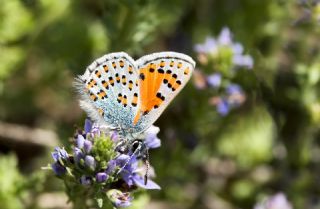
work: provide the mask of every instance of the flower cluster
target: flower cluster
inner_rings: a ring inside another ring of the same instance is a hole
[[[217,38],[207,37],[204,43],[195,45],[194,49],[197,54],[198,60],[201,65],[201,70],[197,69],[194,74],[194,80],[195,86],[199,89],[212,89],[221,94],[218,96],[213,96],[209,101],[210,104],[215,106],[218,113],[223,116],[227,115],[230,111],[232,109],[241,105],[246,100],[246,96],[240,85],[231,81],[235,78],[236,74],[240,68],[249,69],[253,69],[253,59],[250,55],[244,54],[244,48],[241,43],[234,42],[230,31],[227,27],[223,29]],[[205,76],[204,71],[212,73]]]
[[[242,68],[252,69],[253,65],[253,58],[249,55],[243,54],[244,48],[241,43],[233,42],[232,35],[228,27],[224,27],[216,39],[212,37],[207,37],[204,43],[195,45],[194,49],[198,54],[198,59],[201,64],[206,64],[210,61],[217,61],[224,62],[223,65],[228,65],[229,68],[239,68],[244,67]]]
[[[291,204],[287,199],[284,193],[278,193],[273,196],[270,197],[264,201],[255,205],[254,208],[255,209],[291,209],[293,208]]]
[[[101,126],[94,125],[88,120],[86,120],[84,130],[79,131],[75,134],[74,139],[73,152],[69,153],[63,148],[56,147],[52,155],[54,162],[51,167],[56,176],[63,179],[66,185],[68,197],[73,201],[77,201],[77,198],[96,200],[95,204],[100,207],[104,204],[110,202],[116,207],[126,207],[130,205],[133,198],[131,192],[139,188],[150,189],[161,189],[158,185],[149,178],[146,182],[144,176],[146,173],[146,165],[130,151],[120,153],[116,148],[121,141],[116,131],[111,132],[107,131]],[[160,147],[160,139],[155,135],[159,132],[159,128],[153,126],[145,132],[145,144],[148,149]],[[79,190],[88,196],[79,196]]]

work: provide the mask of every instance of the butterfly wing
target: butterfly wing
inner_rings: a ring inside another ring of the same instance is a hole
[[[137,78],[138,76],[134,60],[130,56],[123,52],[113,53],[105,55],[102,57],[95,60],[92,64],[88,66],[84,74],[78,77],[77,81],[75,86],[81,96],[80,105],[88,114],[90,118],[99,123],[105,124],[111,128],[118,128],[122,130],[131,130],[134,126],[132,122],[135,114],[138,108],[138,103],[139,91]]]
[[[148,55],[141,57],[136,63],[139,75],[139,107],[137,112],[133,121],[134,124],[140,124],[144,130],[150,127],[157,119],[172,100],[182,89],[186,84],[190,78],[195,67],[195,63],[191,57],[180,53],[172,52],[162,52]]]

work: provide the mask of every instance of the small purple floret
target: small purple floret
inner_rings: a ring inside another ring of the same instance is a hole
[[[91,185],[92,181],[90,177],[84,175],[80,178],[80,182],[81,184],[86,186]]]
[[[107,174],[103,172],[100,172],[96,174],[96,181],[99,183],[105,182],[107,179],[108,175]]]
[[[89,155],[88,155],[86,156],[85,157],[85,165],[90,168],[94,170],[96,165],[95,166],[95,161],[94,157],[93,157]]]
[[[89,140],[85,140],[84,143],[84,150],[86,153],[90,153],[90,152],[92,149],[92,142]]]
[[[161,146],[161,141],[157,136],[157,135],[160,130],[159,128],[155,126],[151,126],[150,128],[146,130],[145,135],[145,143],[148,148],[151,149],[157,148]]]
[[[220,73],[215,73],[213,74],[212,74],[207,77],[207,81],[208,85],[213,87],[215,88],[220,87],[221,83],[222,77]]]
[[[117,164],[116,160],[111,160],[108,162],[107,169],[106,167],[105,173],[109,175],[110,174],[114,171],[117,165]]]
[[[230,110],[230,105],[229,107],[228,101],[227,101],[223,99],[217,104],[216,108],[217,110],[217,111],[220,115],[224,116],[228,114]]]
[[[52,164],[51,167],[55,174],[59,176],[60,176],[66,173],[66,168],[58,163],[59,162],[56,162]]]
[[[84,145],[85,139],[80,133],[77,137],[76,142],[76,146],[81,149],[82,149]]]
[[[74,149],[74,156],[75,162],[79,163],[81,159],[85,158],[84,157],[84,153],[81,151],[82,150],[76,147]]]
[[[92,122],[88,119],[86,119],[85,122],[84,129],[86,134],[90,132],[92,128]]]
[[[61,158],[61,160],[65,160],[68,159],[68,154],[64,148],[56,147],[55,146],[55,150],[56,151],[52,152],[52,157],[56,162],[60,160]]]

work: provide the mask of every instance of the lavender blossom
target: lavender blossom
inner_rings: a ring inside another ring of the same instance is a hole
[[[231,60],[232,65],[230,69],[241,67],[249,69],[253,69],[253,58],[249,55],[243,54],[244,50],[242,44],[233,41],[232,34],[228,27],[224,27],[217,38],[212,37],[208,36],[203,44],[196,44],[193,49],[198,53],[202,55],[206,55],[205,57],[207,60],[207,57],[213,58],[213,60],[218,59],[226,62],[228,64]],[[201,58],[200,63],[204,64],[209,62],[204,62],[203,56],[198,56],[198,58]],[[230,51],[232,56],[228,53],[223,53],[226,49]]]
[[[113,173],[113,172],[115,169],[117,165],[117,161],[115,160],[110,160],[108,163],[107,167],[105,171],[105,173],[109,175],[109,174]]]
[[[210,75],[207,78],[207,82],[209,85],[210,86],[216,88],[220,87],[222,79],[222,77],[220,73],[214,73]]]
[[[253,58],[251,56],[247,55],[241,55],[235,54],[232,59],[232,60],[234,64],[234,65],[244,67],[248,69],[252,69],[253,67]]]
[[[81,184],[85,186],[87,186],[91,185],[92,181],[90,177],[88,176],[83,175],[82,177],[81,175],[80,182]]]
[[[56,162],[52,164],[51,163],[51,167],[55,174],[59,176],[61,176],[65,174],[66,172],[66,168],[63,166],[58,163],[60,162]]]
[[[52,157],[56,162],[60,160],[66,160],[68,158],[68,154],[64,148],[56,147],[54,152],[51,153]]]
[[[87,154],[90,153],[91,149],[92,151],[92,142],[89,140],[85,140],[84,143],[84,147],[83,145],[84,149],[84,150]]]
[[[86,134],[90,132],[92,128],[92,122],[88,119],[85,120],[84,130]]]
[[[210,53],[214,53],[218,50],[217,47],[218,49],[217,43],[215,39],[211,37],[207,37],[204,43],[202,44],[196,44],[194,48],[194,50],[198,53],[203,53],[205,54]]]
[[[107,174],[103,172],[100,172],[96,174],[96,181],[99,183],[105,182],[107,180],[108,176]]]
[[[85,139],[81,134],[79,134],[76,139],[76,146],[81,149],[82,149],[84,145]]]
[[[270,197],[265,201],[261,203],[256,204],[254,207],[254,209],[291,209],[293,208],[291,204],[287,199],[285,195],[286,194],[281,193],[277,193],[276,195]]]
[[[83,160],[85,156],[84,153],[81,151],[82,150],[76,147],[74,149],[74,158],[76,163],[79,163],[82,158]]]
[[[224,116],[225,116],[229,113],[230,109],[230,106],[227,100],[223,99],[221,99],[220,102],[219,101],[216,107],[217,112],[221,115]]]
[[[85,157],[84,162],[85,160],[85,165],[91,169],[94,170],[96,166],[96,164],[95,160],[93,156],[88,155],[86,156]]]
[[[69,197],[74,197],[73,191],[83,190],[81,192],[89,196],[80,197],[97,201],[98,206],[102,204],[107,200],[111,201],[115,207],[126,207],[130,205],[133,198],[130,193],[126,192],[128,188],[133,191],[138,187],[146,189],[160,189],[159,185],[149,179],[145,185],[144,178],[145,173],[141,173],[143,164],[141,160],[132,155],[131,150],[126,149],[120,153],[116,148],[121,139],[116,131],[109,132],[106,128],[97,124],[93,124],[87,119],[85,123],[85,131],[78,131],[73,144],[73,153],[69,154],[62,148],[56,147],[52,155],[55,162],[51,164],[51,168],[56,175],[64,180],[70,189],[66,191]],[[157,135],[159,128],[152,125],[142,136],[145,140],[146,147],[150,149],[159,147],[161,142]],[[106,193],[101,194],[101,191],[110,190]],[[64,175],[68,171],[69,175]]]
[[[232,43],[232,35],[230,29],[228,27],[224,27],[220,33],[218,39],[218,43],[221,45],[231,45]]]
[[[161,146],[161,141],[157,136],[157,135],[160,130],[158,127],[152,125],[149,129],[146,130],[145,135],[145,143],[148,148],[151,149],[157,148]]]
[[[125,182],[131,187],[133,185],[146,189],[161,189],[159,185],[158,185],[154,182],[152,180],[148,179],[147,184],[145,184],[144,179],[143,175],[142,177],[139,171],[142,170],[138,167],[138,163],[137,160],[133,155],[133,157],[122,155],[118,158],[118,163],[120,167],[123,167],[126,162],[127,164],[123,169],[120,174]],[[129,164],[128,162],[129,159]]]

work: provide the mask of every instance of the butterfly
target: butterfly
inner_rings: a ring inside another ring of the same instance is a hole
[[[163,52],[146,55],[135,61],[127,54],[123,52],[117,52],[104,55],[96,60],[88,66],[84,74],[79,76],[76,83],[76,86],[81,96],[80,105],[88,114],[91,119],[98,123],[107,125],[111,129],[119,130],[119,134],[128,139],[134,139],[153,124],[173,99],[182,89],[186,84],[190,78],[195,67],[195,63],[192,58],[186,55],[174,52]]]

